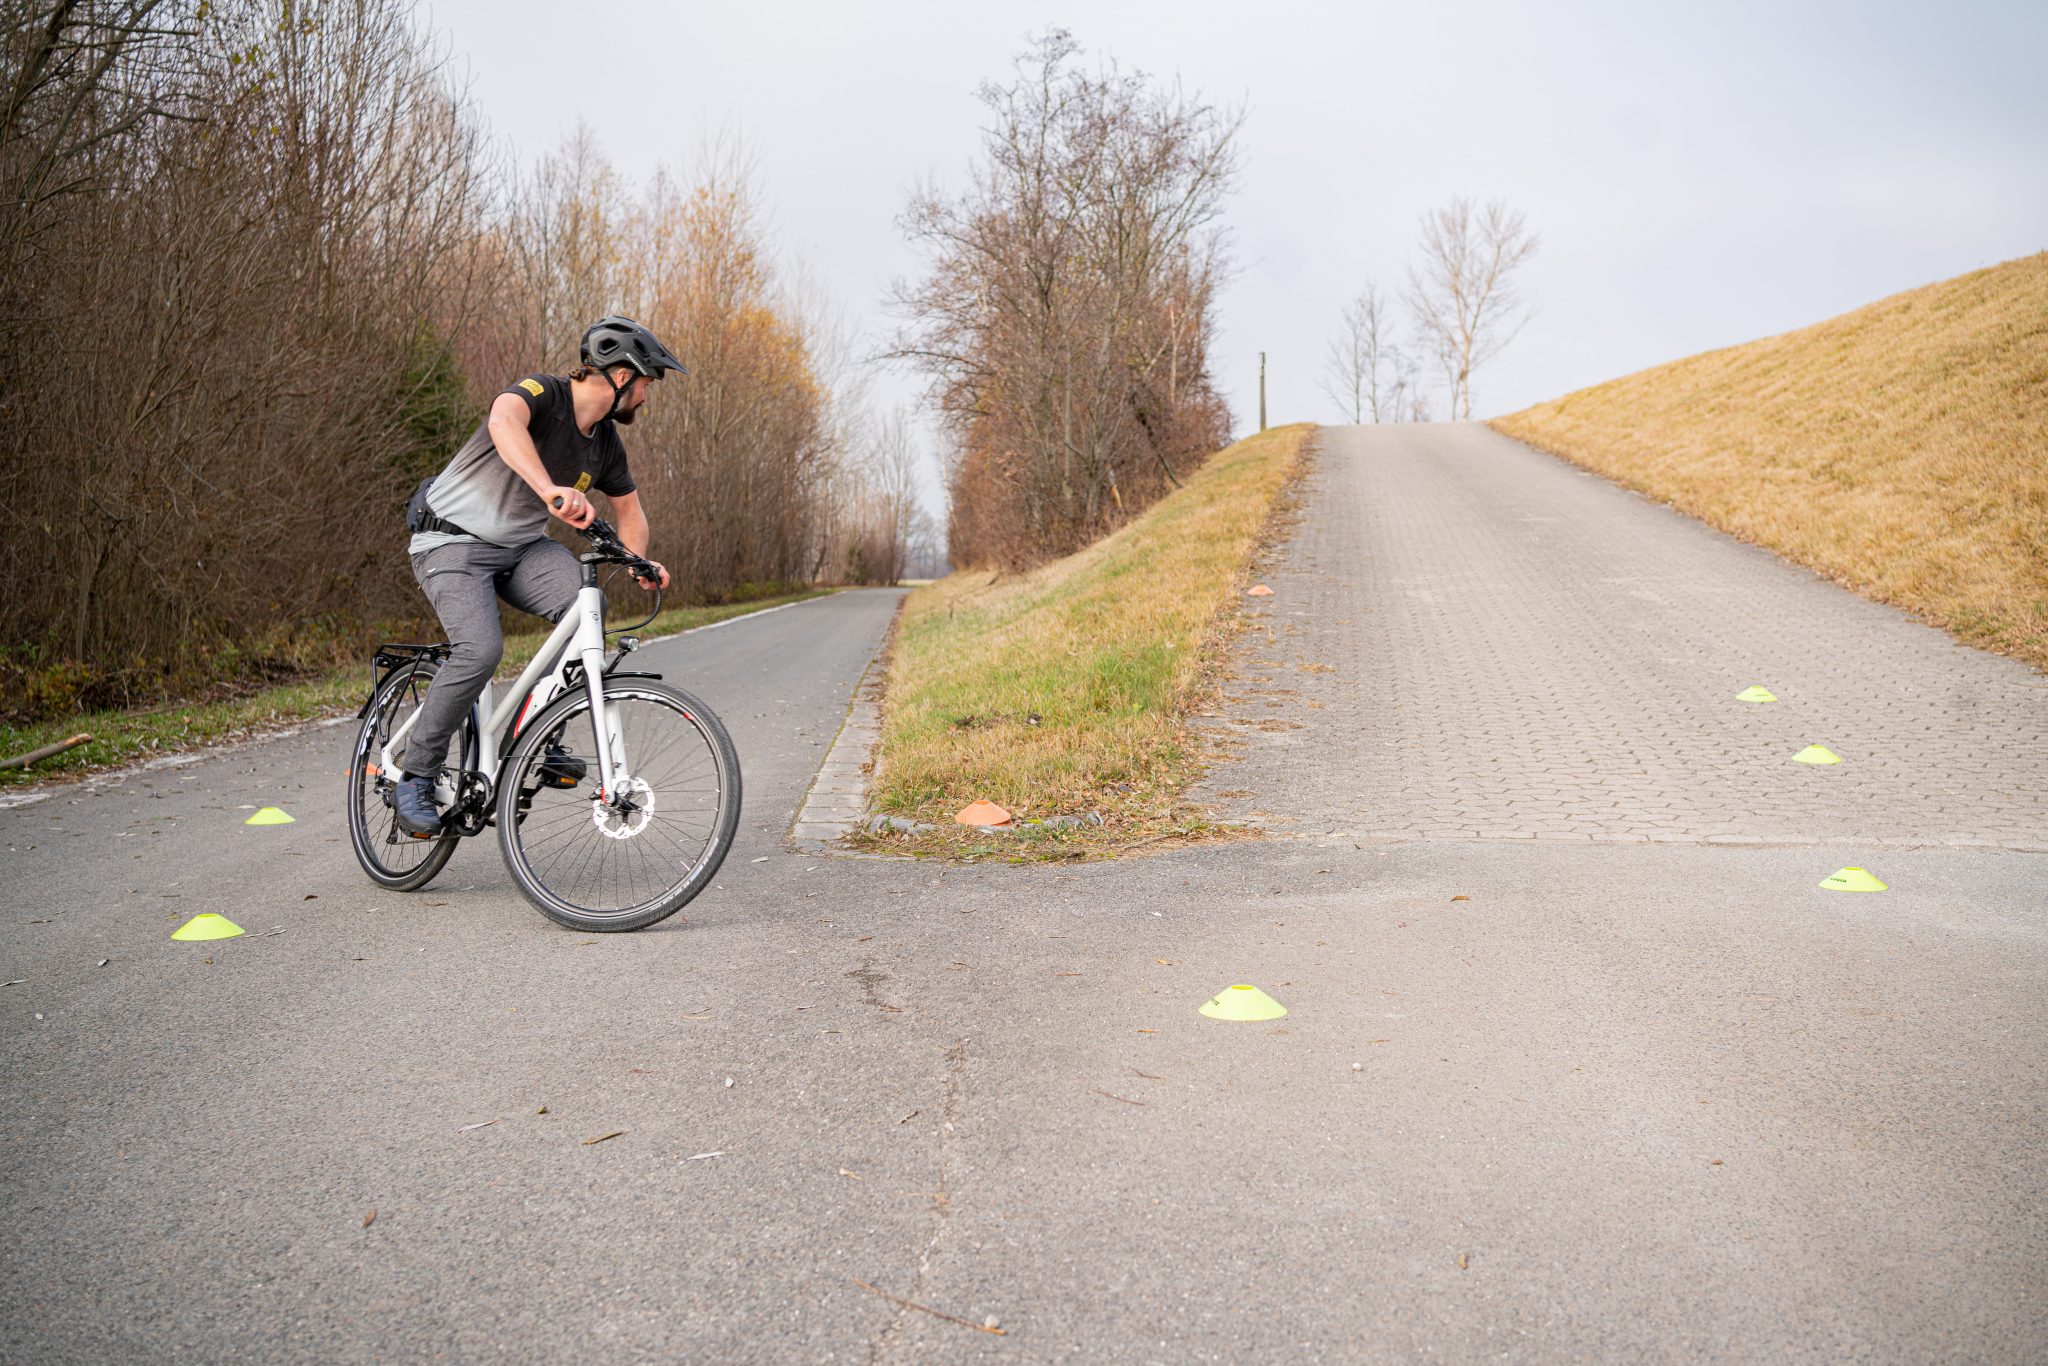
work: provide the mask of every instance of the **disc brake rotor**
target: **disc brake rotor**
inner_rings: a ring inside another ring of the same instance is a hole
[[[650,785],[638,778],[631,778],[621,785],[617,796],[630,804],[631,809],[623,809],[618,801],[594,801],[592,805],[593,820],[599,832],[610,838],[623,840],[634,837],[646,827],[654,810],[654,795]]]

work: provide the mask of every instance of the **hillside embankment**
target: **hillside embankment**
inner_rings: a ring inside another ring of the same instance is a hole
[[[1903,293],[1802,330],[1684,359],[1563,396],[1493,422],[1494,427],[1799,563],[1865,596],[1910,610],[1965,642],[2048,668],[2048,252]]]
[[[1306,456],[1315,428],[1301,423],[1252,436],[1215,454],[1179,488],[1121,530],[1072,555],[1018,575],[966,568],[909,596],[889,662],[879,773],[870,798],[873,809],[931,825],[929,833],[874,835],[870,843],[924,853],[1023,856],[1109,852],[1142,841],[1204,833],[1207,824],[1181,797],[1200,759],[1187,727],[1187,713],[1215,682],[1234,607],[1248,587],[1247,572],[1284,492]],[[1026,826],[1022,835],[988,837],[953,822],[953,815],[978,799],[996,802],[1022,822],[1053,816],[1100,816],[1103,821],[1062,829]]]

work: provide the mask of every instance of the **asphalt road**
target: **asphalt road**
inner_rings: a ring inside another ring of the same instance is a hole
[[[0,1355],[9,1361],[152,1359],[946,1360],[2035,1359],[2048,1333],[2048,1177],[2042,1162],[2048,858],[2010,848],[1881,844],[1884,895],[1822,893],[1814,883],[1873,847],[1824,833],[1779,844],[1376,835],[1264,775],[1283,737],[1341,756],[1380,743],[1328,696],[1238,698],[1301,730],[1256,731],[1214,786],[1267,782],[1271,839],[1080,868],[929,865],[785,853],[784,831],[893,612],[895,594],[844,594],[652,647],[647,654],[729,720],[748,774],[744,832],[715,890],[652,932],[591,938],[556,930],[518,899],[488,842],[465,848],[427,893],[391,897],[356,872],[335,809],[345,730],[315,730],[0,811],[11,893],[0,1005],[4,1074]],[[1269,1025],[1212,1022],[1194,1008],[1234,981],[1259,983],[1291,1011]],[[226,912],[251,933],[216,945],[173,944],[168,932],[199,909]],[[1317,544],[1344,462],[1330,449],[1290,556]],[[1245,659],[1246,688],[1296,640],[1277,617]],[[1275,566],[1276,613],[1298,592],[1298,559]],[[245,809],[273,803],[298,823],[250,829]],[[1426,443],[1383,451],[1388,461],[1444,462]],[[1631,520],[1671,514],[1629,499],[1614,514]]]

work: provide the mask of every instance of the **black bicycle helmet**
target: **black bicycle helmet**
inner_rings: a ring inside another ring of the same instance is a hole
[[[616,315],[603,317],[588,328],[582,338],[580,355],[582,364],[606,371],[623,363],[640,375],[659,380],[662,370],[671,369],[686,375],[688,371],[651,332],[631,319]]]

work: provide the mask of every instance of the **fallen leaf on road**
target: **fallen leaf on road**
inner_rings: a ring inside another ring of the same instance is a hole
[[[1083,975],[1081,972],[1057,972],[1053,974],[1056,977],[1079,977]]]
[[[583,1141],[581,1146],[589,1146],[607,1141],[623,1135],[628,1131],[613,1131]]]
[[[1175,965],[1174,960],[1167,960],[1163,959],[1155,959],[1155,963],[1164,966],[1171,966]]]
[[[1391,1042],[1391,1040],[1386,1038],[1381,1038],[1368,1041],[1371,1044],[1385,1044]]]
[[[303,901],[308,901],[318,899],[317,894],[305,894],[302,898]]]
[[[1154,1029],[1138,1028],[1136,1032],[1147,1034],[1154,1034],[1160,1031]]]
[[[1452,902],[1469,901],[1471,898],[1465,895],[1455,895],[1450,899]]]
[[[861,943],[869,942],[876,936],[870,935],[859,938],[855,941]]]
[[[377,1216],[377,1210],[373,1208],[363,1217],[361,1226],[366,1229],[373,1223]]]
[[[1458,1266],[1460,1270],[1465,1270],[1469,1268],[1469,1255],[1460,1253],[1458,1260]]]
[[[440,907],[449,904],[444,901],[429,900],[424,903],[431,907]]]
[[[545,1115],[549,1113],[549,1106],[543,1105],[536,1110],[536,1115]]]
[[[462,1126],[456,1132],[464,1133],[498,1124],[498,1120],[494,1118],[493,1120],[474,1123]]]
[[[844,1168],[839,1168],[837,1174],[841,1177],[858,1181],[864,1180],[864,1178],[853,1172]]]
[[[108,966],[111,960],[103,958],[97,962],[96,966],[103,967]]]

